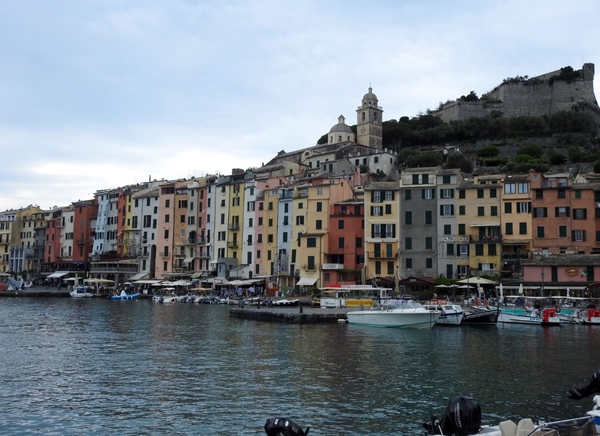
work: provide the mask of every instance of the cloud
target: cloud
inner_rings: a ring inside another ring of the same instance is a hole
[[[156,178],[181,178],[197,172],[226,173],[235,167],[246,168],[262,165],[282,149],[288,151],[313,145],[343,114],[349,124],[354,124],[361,97],[371,85],[384,109],[384,119],[412,116],[474,90],[479,96],[510,76],[541,74],[568,65],[578,68],[584,63],[599,60],[599,3],[586,1],[479,2],[474,0],[406,2],[389,1],[377,2],[306,1],[293,3],[270,0],[231,2],[179,0],[169,1],[64,0],[50,4],[10,0],[0,3],[0,131],[0,150],[5,164],[0,176],[0,210],[36,203],[45,208],[91,197],[95,191]]]

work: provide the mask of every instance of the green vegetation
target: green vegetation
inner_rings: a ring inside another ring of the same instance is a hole
[[[568,66],[567,67],[563,67],[558,75],[554,75],[549,78],[548,82],[550,86],[557,80],[562,81],[566,81],[569,83],[576,79],[580,77],[581,74],[580,71],[574,71],[572,67]]]

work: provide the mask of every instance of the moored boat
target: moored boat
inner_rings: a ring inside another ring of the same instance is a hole
[[[119,293],[121,294],[116,294],[110,295],[108,298],[112,300],[127,300],[136,299],[141,295],[138,293],[136,293],[128,294],[123,290]]]
[[[441,315],[441,311],[425,309],[419,302],[408,299],[397,300],[391,305],[389,301],[379,309],[350,311],[346,313],[348,323],[379,327],[402,328],[411,328],[424,329],[433,327]]]
[[[459,326],[465,317],[465,312],[460,305],[452,304],[445,300],[431,300],[423,305],[423,307],[429,310],[436,310],[442,312],[436,323],[437,325],[455,326]]]
[[[493,326],[497,325],[499,310],[492,310],[488,307],[479,306],[475,306],[470,309],[466,311],[463,319],[461,325],[469,325],[478,326],[489,325]]]
[[[545,308],[540,312],[537,308],[530,312],[528,311],[511,308],[500,308],[498,318],[498,322],[502,323],[523,324],[547,326],[560,326],[561,322],[555,308]]]
[[[74,290],[69,293],[69,295],[73,298],[90,298],[94,295],[90,292],[89,292],[86,286],[76,286]]]

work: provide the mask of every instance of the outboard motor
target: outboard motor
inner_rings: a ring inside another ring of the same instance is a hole
[[[466,436],[478,433],[481,427],[481,409],[479,403],[471,397],[460,396],[451,399],[440,421],[433,415],[431,423],[426,423],[422,426],[428,431],[427,435],[443,435]]]
[[[570,388],[568,392],[569,398],[577,400],[587,397],[593,394],[600,393],[600,369],[598,369],[593,375],[590,381],[586,385],[583,381],[577,382]]]
[[[276,418],[271,418],[267,419],[264,427],[265,431],[268,436],[307,436],[310,428],[308,426],[305,431],[295,422],[287,418],[281,417]]]

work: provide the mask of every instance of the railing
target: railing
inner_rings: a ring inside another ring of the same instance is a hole
[[[235,249],[233,248],[238,248],[238,242],[234,241],[232,241],[227,243],[228,248]]]
[[[339,270],[344,268],[344,266],[343,264],[331,263],[327,263],[323,264],[323,270]]]
[[[529,259],[529,254],[525,253],[519,253],[521,254],[513,253],[504,253],[502,254],[502,258],[503,260],[507,260],[516,259],[514,260],[523,259]]]
[[[389,254],[382,252],[368,252],[368,257],[371,258],[378,258],[395,259],[397,255],[393,254]]]
[[[208,252],[200,252],[198,255],[199,258],[204,259],[210,258],[210,253]]]
[[[234,223],[230,223],[228,227],[229,230],[239,230],[239,223],[235,222]]]
[[[200,245],[204,245],[209,243],[209,242],[208,238],[203,237],[199,237],[198,239],[197,237],[197,244]]]
[[[502,242],[503,238],[503,235],[497,235],[493,234],[483,235],[478,234],[476,235],[469,235],[469,241],[472,242]]]

